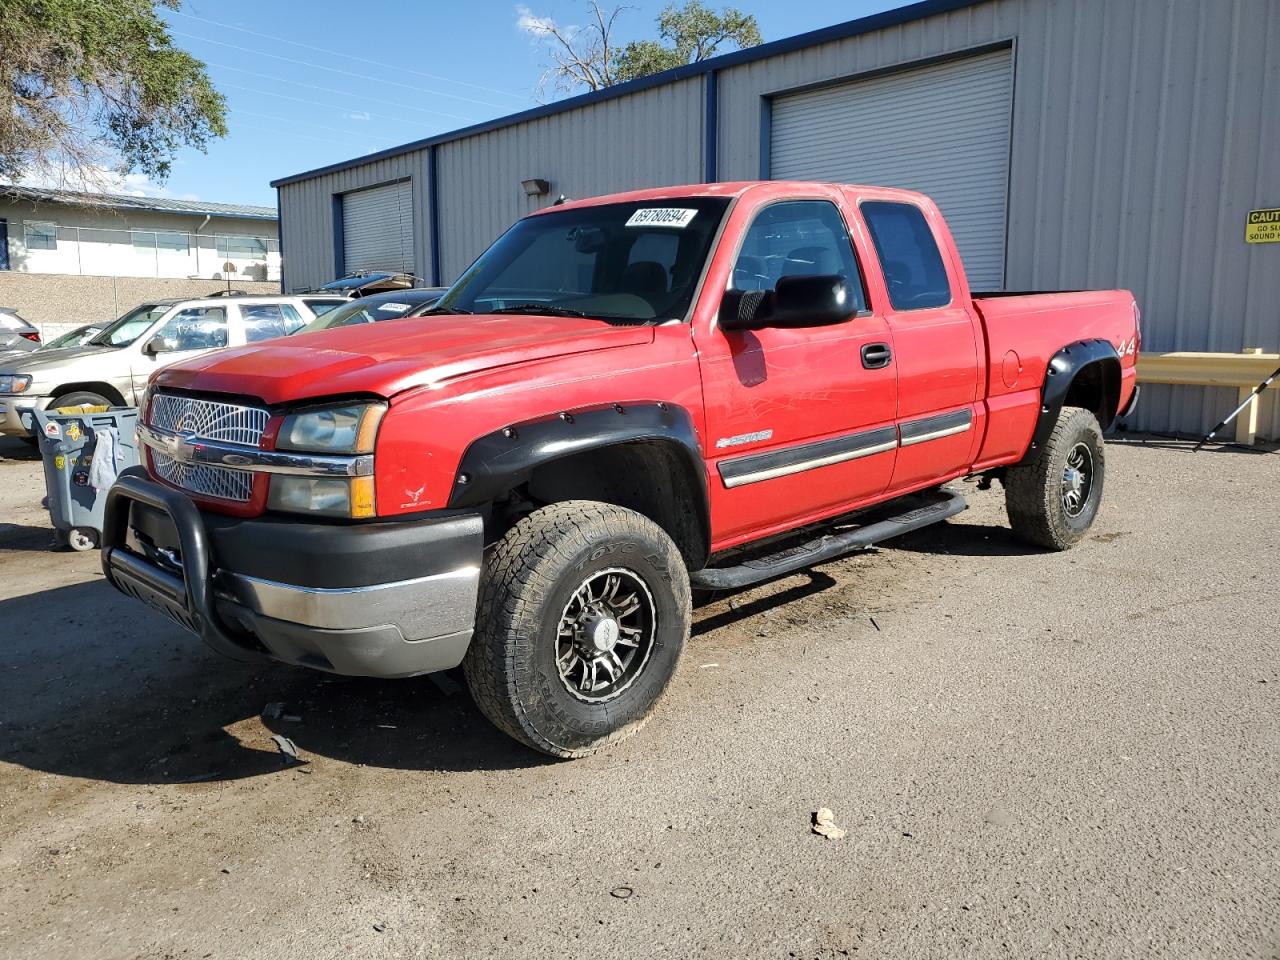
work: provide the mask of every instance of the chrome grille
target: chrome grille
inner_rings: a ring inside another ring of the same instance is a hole
[[[256,448],[269,418],[269,412],[260,408],[166,394],[156,394],[151,402],[147,424],[158,429],[193,436],[197,439],[213,440]],[[252,496],[253,473],[199,464],[182,463],[159,451],[152,449],[154,470],[160,479],[196,494],[238,502],[248,501]]]
[[[149,411],[148,424],[162,430],[185,434],[193,434],[200,438],[257,447],[269,417],[268,411],[258,408],[166,394],[159,394],[154,397]]]

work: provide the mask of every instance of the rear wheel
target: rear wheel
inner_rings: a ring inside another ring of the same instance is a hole
[[[1055,550],[1067,549],[1083,538],[1095,519],[1102,498],[1105,475],[1105,447],[1101,429],[1093,413],[1078,407],[1063,407],[1047,442],[1036,460],[1026,465],[1008,469],[1004,478],[1007,512],[1015,534],[1029,543]]]
[[[535,749],[559,757],[581,757],[632,734],[644,724],[672,676],[690,630],[690,587],[681,555],[668,536],[653,522],[633,511],[595,502],[572,501],[542,508],[519,521],[487,555],[480,599],[477,631],[463,665],[469,688],[483,713],[503,731]]]

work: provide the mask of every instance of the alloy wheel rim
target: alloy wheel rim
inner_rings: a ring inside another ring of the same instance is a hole
[[[614,699],[623,693],[643,671],[652,653],[657,622],[656,607],[649,588],[638,574],[625,568],[614,567],[592,573],[578,586],[563,609],[557,628],[556,661],[559,677],[566,690],[578,700],[597,703]]]
[[[1082,513],[1088,504],[1094,480],[1094,462],[1092,452],[1087,444],[1082,441],[1074,445],[1068,455],[1062,481],[1061,494],[1062,504],[1067,515],[1074,519]]]

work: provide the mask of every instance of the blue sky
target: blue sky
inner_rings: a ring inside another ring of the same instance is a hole
[[[204,200],[275,205],[270,180],[538,105],[538,83],[548,59],[545,48],[518,25],[523,10],[567,24],[583,22],[587,4],[578,0],[531,0],[521,5],[503,0],[420,0],[400,3],[371,0],[359,5],[332,0],[186,0],[180,13],[165,12],[177,44],[207,63],[212,80],[228,99],[230,135],[204,153],[182,150],[163,189],[130,177],[128,189]],[[901,5],[900,0],[789,0],[785,3],[740,1],[736,6],[757,16],[766,42]],[[622,40],[652,35],[654,19],[666,0],[629,0],[617,28]],[[542,99],[559,96],[548,90]]]

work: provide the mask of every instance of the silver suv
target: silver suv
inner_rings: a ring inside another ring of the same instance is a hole
[[[83,404],[138,405],[150,375],[159,368],[206,352],[287,335],[309,323],[316,315],[302,296],[239,296],[157,301],[138,306],[106,327],[103,331],[79,347],[0,357],[0,435],[30,436],[33,428],[32,410]]]

